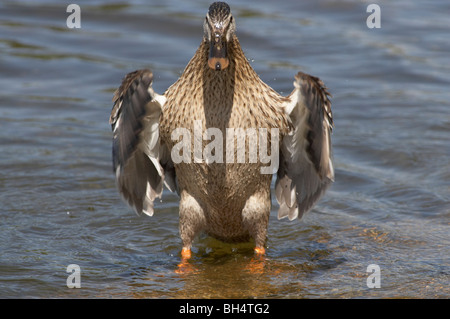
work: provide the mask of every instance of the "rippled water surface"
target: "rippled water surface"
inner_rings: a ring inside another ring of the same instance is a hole
[[[258,1],[258,5],[229,1],[237,22],[237,33],[248,59],[264,81],[283,94],[291,92],[294,75],[300,70],[321,77],[333,95],[333,113],[335,121],[333,136],[336,181],[316,207],[301,221],[276,220],[277,203],[273,201],[266,260],[255,260],[251,244],[227,245],[207,237],[197,238],[193,249],[192,272],[181,274],[175,272],[180,259],[181,241],[178,234],[178,197],[166,191],[153,217],[138,216],[122,202],[115,187],[111,158],[111,130],[108,121],[113,93],[126,73],[149,66],[155,74],[154,87],[160,94],[177,79],[201,41],[203,20],[209,1],[81,1],[81,29],[67,29],[66,3],[58,0],[0,2],[0,298],[253,298],[401,298],[448,298],[450,273],[449,225],[450,219],[450,48],[448,14],[450,7],[449,1],[377,1],[381,8],[381,29],[368,29],[366,23],[368,2],[359,1]],[[68,264],[78,264],[81,269],[81,289],[69,289],[66,285]],[[381,288],[367,288],[367,267],[370,263],[380,265]]]

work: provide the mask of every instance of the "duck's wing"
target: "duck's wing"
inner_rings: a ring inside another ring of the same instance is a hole
[[[177,189],[177,185],[174,167],[167,146],[160,141],[159,134],[159,120],[165,100],[165,96],[156,94],[152,88],[153,76],[151,70],[138,70],[127,75],[113,97],[114,104],[110,118],[110,122],[113,132],[113,143],[112,148],[113,166],[116,176],[116,182],[119,190],[124,199],[139,213],[144,213],[151,216],[153,212],[153,202],[156,197],[161,197],[164,183],[169,190],[173,191]]]
[[[322,81],[315,77],[300,72],[295,76],[294,89],[290,95],[284,109],[289,116],[293,127],[290,133],[282,139],[280,149],[280,161],[275,188],[276,197],[279,204],[278,218],[287,217],[291,220],[299,218],[313,206],[334,179],[334,171],[331,150],[331,133],[333,125],[330,96]]]

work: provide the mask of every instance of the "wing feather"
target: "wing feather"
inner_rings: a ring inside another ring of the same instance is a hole
[[[295,77],[293,93],[289,96],[290,100],[285,106],[285,110],[291,120],[293,128],[289,134],[284,137],[281,144],[280,163],[275,188],[275,194],[280,207],[278,213],[278,219],[287,217],[291,220],[302,217],[317,201],[334,179],[334,170],[332,162],[331,143],[331,135],[333,124],[331,108],[330,95],[327,89],[321,80],[315,77],[299,72]]]
[[[110,117],[110,122],[113,132],[113,168],[116,174],[116,180],[119,191],[125,200],[139,213],[143,212],[148,215],[153,215],[153,202],[157,197],[161,197],[164,183],[172,191],[177,189],[176,177],[174,168],[167,147],[159,138],[159,120],[166,97],[155,94],[152,88],[153,75],[150,70],[145,69],[129,73],[125,78],[113,98],[114,105]]]

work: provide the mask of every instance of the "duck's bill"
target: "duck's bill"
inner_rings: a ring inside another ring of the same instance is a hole
[[[228,67],[229,63],[229,58],[228,60],[227,53],[226,42],[221,41],[217,41],[219,42],[211,43],[209,57],[208,62],[208,66],[212,69],[218,71],[222,70]]]

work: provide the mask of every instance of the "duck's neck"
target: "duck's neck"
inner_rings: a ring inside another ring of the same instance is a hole
[[[229,61],[229,65],[226,69],[219,71],[213,70],[208,66],[209,46],[208,41],[203,40],[195,54],[184,70],[182,77],[190,77],[194,76],[193,81],[202,81],[200,82],[211,81],[228,82],[234,86],[235,82],[260,80],[259,78],[246,58],[243,52],[237,37],[235,35],[227,44],[227,50]]]

